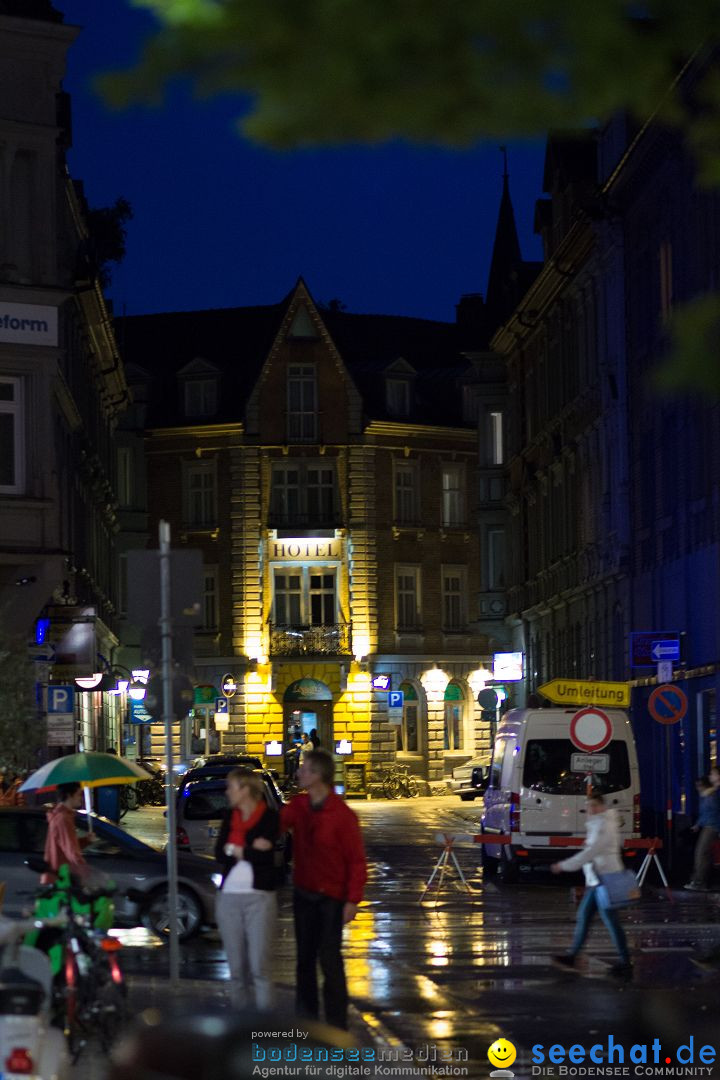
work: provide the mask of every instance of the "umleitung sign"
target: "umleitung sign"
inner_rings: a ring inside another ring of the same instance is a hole
[[[630,703],[630,685],[623,682],[595,681],[586,681],[571,679],[555,679],[537,688],[539,693],[555,704],[596,704],[615,705],[619,707],[628,707]]]

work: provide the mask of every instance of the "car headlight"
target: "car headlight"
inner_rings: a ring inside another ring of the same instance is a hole
[[[211,880],[217,889],[221,888],[223,882],[223,878],[222,874],[218,873],[213,873],[211,876]]]

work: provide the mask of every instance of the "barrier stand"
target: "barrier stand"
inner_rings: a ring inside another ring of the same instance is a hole
[[[455,854],[454,847],[455,843],[474,839],[461,834],[438,834],[438,838],[443,844],[443,850],[435,865],[420,897],[417,903],[422,903],[439,871],[440,875],[437,890],[437,895],[441,891],[450,861],[452,862],[462,883],[470,895],[474,891],[468,882],[459,863]]]
[[[640,887],[644,885],[648,872],[653,864],[656,866],[667,896],[671,903],[675,903],[669,884],[657,852],[663,845],[662,839],[657,838],[653,838],[648,847],[643,861],[636,875],[637,882]]]
[[[440,873],[437,893],[441,890],[451,861],[468,894],[473,895],[476,890],[469,884],[457,859],[454,848],[459,845],[491,844],[500,846],[523,845],[523,837],[517,834],[468,834],[436,833],[436,840],[443,845],[443,850],[437,861],[418,901],[422,903],[436,876]],[[639,886],[643,886],[653,864],[657,869],[670,903],[676,903],[657,852],[664,846],[661,838],[625,839],[623,844],[624,850],[635,851],[645,849],[646,853],[642,863],[636,874],[636,879]],[[584,838],[563,836],[550,836],[546,847],[581,849],[584,844]]]

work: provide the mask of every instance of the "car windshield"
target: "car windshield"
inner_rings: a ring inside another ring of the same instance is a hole
[[[522,784],[527,788],[548,794],[582,795],[586,792],[588,772],[584,771],[573,771],[573,756],[577,760],[588,755],[579,755],[577,748],[569,739],[529,739],[526,750]],[[608,755],[609,762],[604,762],[604,772],[591,773],[593,788],[604,793],[616,792],[630,787],[631,780],[627,744],[621,741],[612,741],[603,751],[602,756]]]

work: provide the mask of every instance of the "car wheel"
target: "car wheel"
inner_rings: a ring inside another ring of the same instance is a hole
[[[178,908],[179,940],[187,941],[199,932],[203,921],[203,910],[200,902],[193,892],[181,886],[178,891]],[[152,893],[142,910],[141,916],[143,925],[162,938],[168,937],[170,926],[169,901],[167,888],[161,888]]]

